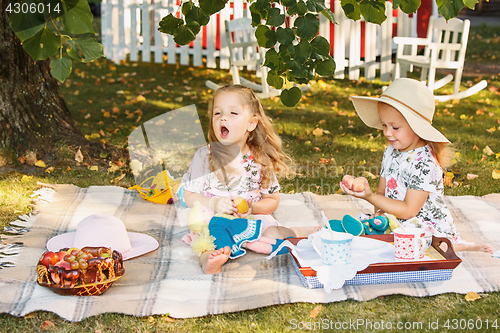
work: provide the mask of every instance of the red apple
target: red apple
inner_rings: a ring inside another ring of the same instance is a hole
[[[352,186],[351,190],[355,192],[360,192],[364,191],[365,187],[366,178],[362,177],[357,177],[359,178],[355,178],[352,182]]]
[[[64,257],[69,254],[67,253],[69,252],[64,251],[60,251],[56,253],[57,257],[58,255],[59,261],[64,261]]]
[[[355,178],[354,176],[349,175],[345,175],[342,180],[342,183],[346,188],[351,189],[352,189],[352,184]]]
[[[59,258],[56,253],[55,253],[51,251],[46,251],[42,256],[40,260],[40,263],[44,265],[45,267],[49,268],[50,265],[55,265],[59,260]]]

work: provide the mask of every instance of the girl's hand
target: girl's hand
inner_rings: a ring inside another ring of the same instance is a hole
[[[371,219],[372,218],[380,216],[385,216],[384,214],[386,213],[380,209],[378,209],[375,213],[371,215]]]
[[[365,186],[363,191],[357,192],[353,191],[349,189],[341,182],[339,184],[342,191],[347,194],[359,198],[366,199],[372,196],[374,194],[371,190],[369,185],[368,180],[365,180]]]
[[[218,213],[222,213],[230,215],[233,215],[236,211],[236,206],[232,200],[231,198],[227,197],[220,197],[222,198],[214,199],[215,203],[213,204],[215,212]]]
[[[249,208],[247,212],[243,214],[236,212],[233,215],[239,218],[248,218],[246,217],[252,214],[252,200],[254,199],[250,199],[247,201]]]

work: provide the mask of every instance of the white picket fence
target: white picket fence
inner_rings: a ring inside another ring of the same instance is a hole
[[[191,46],[177,46],[172,37],[158,31],[159,23],[162,17],[178,11],[180,1],[172,0],[103,0],[101,5],[102,43],[106,58],[118,63],[128,57],[133,62],[139,61],[139,51],[143,62],[151,62],[151,52],[156,63],[162,63],[166,60],[167,64],[178,64],[188,66],[205,66],[209,68],[217,68],[217,58],[221,69],[229,68],[229,53],[224,36],[224,21],[234,18],[250,17],[245,0],[231,0],[219,14],[212,16],[206,28],[200,32]],[[381,81],[390,81],[393,64],[391,60],[394,47],[392,40],[393,25],[397,24],[397,36],[416,36],[416,18],[400,12],[394,18],[391,2],[386,2],[386,11],[387,19],[381,26],[365,22],[364,57],[361,57],[361,21],[353,21],[344,16],[339,0],[334,0],[333,10],[336,22],[333,35],[331,32],[331,23],[320,14],[320,34],[328,40],[333,47],[332,55],[336,63],[336,78],[344,78],[347,69],[349,79],[355,80],[360,78],[360,69],[364,68],[364,75],[367,80],[374,80],[378,71]],[[216,48],[217,20],[219,21],[220,50]],[[330,0],[326,3],[330,7]]]

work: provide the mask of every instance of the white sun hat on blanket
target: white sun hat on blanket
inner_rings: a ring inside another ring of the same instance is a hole
[[[117,217],[110,215],[94,214],[87,217],[80,221],[75,232],[70,232],[55,236],[48,241],[46,246],[49,251],[57,252],[61,249],[75,247],[79,249],[86,247],[97,247],[101,246],[108,247],[121,253],[124,260],[131,259],[152,251],[158,248],[159,244],[153,237],[141,233],[127,232],[124,223]]]

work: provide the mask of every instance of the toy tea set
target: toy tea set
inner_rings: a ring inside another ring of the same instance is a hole
[[[327,220],[323,213],[327,226],[320,231],[311,235],[306,239],[293,239],[289,240],[296,246],[290,250],[294,267],[303,285],[307,288],[324,288],[327,293],[346,285],[379,284],[434,281],[450,279],[454,268],[459,265],[461,261],[454,252],[451,243],[448,239],[436,237],[429,232],[411,223],[402,226],[392,215],[380,216],[374,219],[360,220],[349,215],[344,216],[342,220]],[[446,251],[441,250],[440,244],[447,243]]]
[[[152,251],[158,247],[158,242],[153,238],[144,234],[128,232],[121,220],[114,216],[96,214],[85,217],[77,226],[76,231],[55,236],[48,241],[46,246],[48,250],[41,255],[37,265],[37,284],[48,288],[61,295],[96,296],[106,291],[113,283],[124,275],[125,271],[123,261],[128,260]]]

